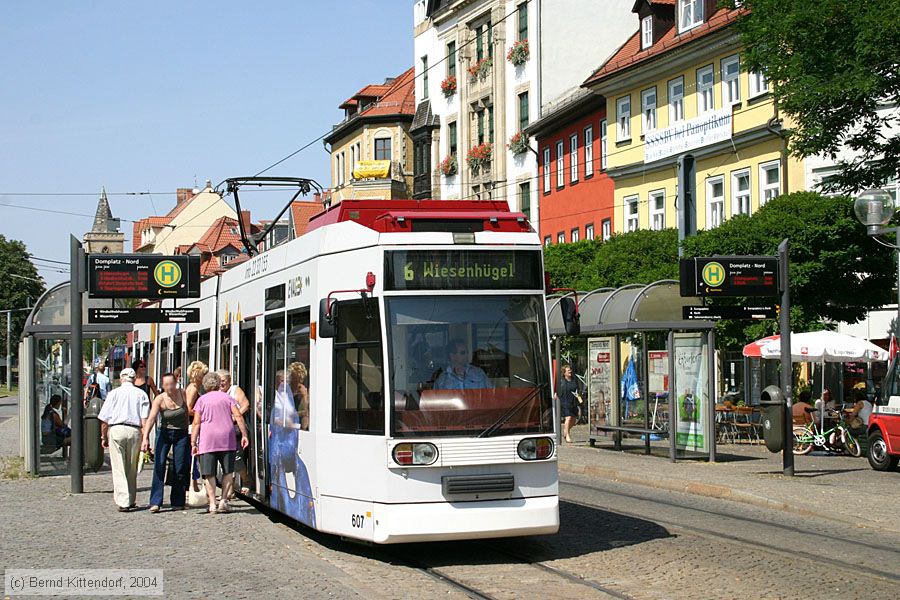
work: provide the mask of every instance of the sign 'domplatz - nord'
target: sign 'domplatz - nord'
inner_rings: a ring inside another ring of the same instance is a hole
[[[103,255],[88,255],[88,292],[92,298],[135,298],[150,299],[173,298],[198,298],[200,294],[200,257],[183,255],[167,256],[133,254]]]
[[[708,296],[731,297],[776,296],[779,292],[778,271],[778,258],[770,256],[723,256],[719,257],[699,257],[680,260],[680,292],[683,297],[697,296],[704,297]]]

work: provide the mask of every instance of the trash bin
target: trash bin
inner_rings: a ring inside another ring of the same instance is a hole
[[[760,397],[761,421],[766,446],[769,451],[773,453],[781,452],[784,447],[784,424],[785,398],[779,386],[770,385],[764,389]]]
[[[84,421],[83,425],[84,445],[84,466],[93,469],[95,472],[102,467],[104,460],[104,453],[101,441],[101,426],[98,418],[102,405],[102,399],[98,396],[89,400],[87,405],[84,410]]]

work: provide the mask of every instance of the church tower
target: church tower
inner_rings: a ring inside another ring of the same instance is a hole
[[[84,235],[84,247],[86,253],[123,253],[125,234],[119,232],[120,220],[113,218],[109,204],[105,187],[103,187],[98,204],[92,230]]]

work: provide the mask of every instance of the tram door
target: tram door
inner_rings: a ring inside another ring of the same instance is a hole
[[[255,320],[241,325],[238,349],[234,365],[238,384],[244,391],[251,403],[251,409],[246,415],[251,444],[248,466],[249,481],[247,485],[255,492],[260,489],[257,485],[257,471],[255,456],[256,449],[260,443],[256,438],[256,424],[260,397],[256,375],[256,362],[255,343],[256,333]]]
[[[265,448],[260,447],[257,454],[258,466],[266,465],[265,474],[265,488],[267,497],[271,494],[272,474],[272,466],[269,462],[270,423],[273,404],[279,391],[283,391],[286,385],[285,380],[285,314],[278,315],[267,318],[265,324],[265,373],[262,397],[262,414],[264,418],[258,424],[259,436],[265,439]]]

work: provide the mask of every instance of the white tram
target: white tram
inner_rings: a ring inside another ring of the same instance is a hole
[[[558,528],[558,483],[550,360],[540,239],[521,213],[510,213],[505,202],[379,201],[346,201],[313,218],[305,235],[262,253],[203,283],[201,299],[179,302],[178,307],[201,306],[201,324],[135,327],[134,349],[158,375],[199,358],[214,368],[228,368],[255,405],[248,414],[250,488],[255,499],[317,530],[378,543],[390,543],[555,533]]]

